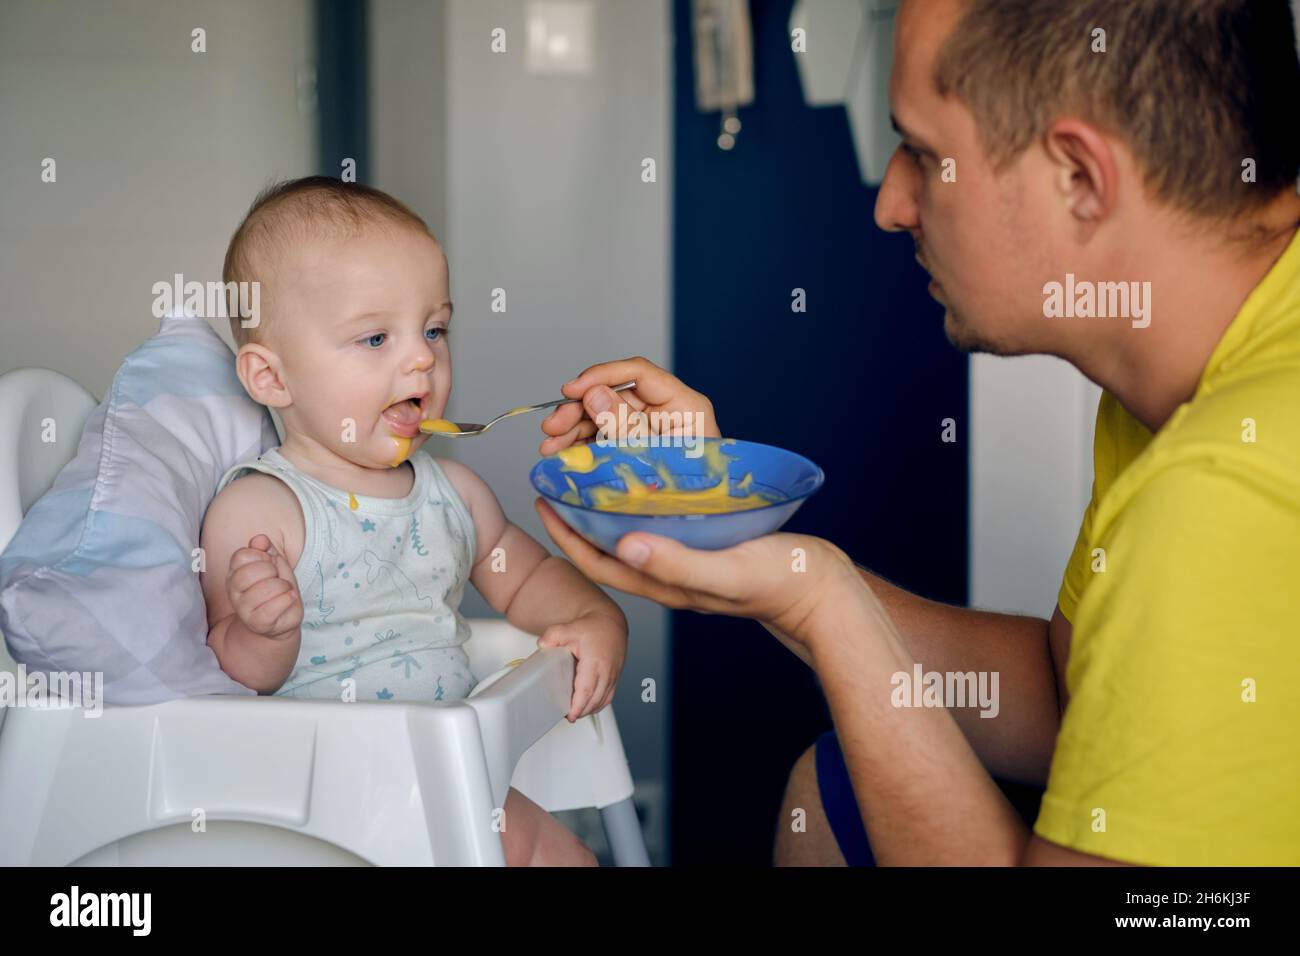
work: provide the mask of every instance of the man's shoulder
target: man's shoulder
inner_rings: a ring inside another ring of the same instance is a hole
[[[1217,381],[1213,387],[1182,408],[1177,427],[1171,430],[1171,438],[1180,443],[1211,443],[1225,450],[1282,455],[1291,459],[1300,469],[1300,353],[1292,356],[1242,369],[1239,373]]]
[[[1102,520],[1133,504],[1171,495],[1212,507],[1217,501],[1221,511],[1226,499],[1265,496],[1300,515],[1300,358],[1294,363],[1277,363],[1231,379],[1182,406],[1116,482],[1116,491]]]

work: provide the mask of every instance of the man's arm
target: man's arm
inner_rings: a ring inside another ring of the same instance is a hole
[[[1069,646],[1071,626],[1057,607],[1050,622],[1035,618],[957,608],[921,598],[858,566],[857,570],[888,613],[910,655],[928,671],[942,672],[995,671],[999,674],[999,716],[985,719],[975,707],[950,711],[986,769],[999,778],[1040,786],[1045,786],[1063,705],[1065,662]],[[766,623],[764,627],[808,666],[814,666],[809,650]]]
[[[1058,610],[1050,623],[1038,618],[980,611],[950,606],[915,595],[858,566],[859,573],[886,610],[910,656],[928,672],[998,672],[999,708],[996,718],[981,717],[979,708],[951,709],[951,714],[985,767],[996,777],[1039,786],[1045,786],[1059,724],[1058,694],[1051,647],[1061,639],[1061,628],[1067,629],[1063,639],[1068,648],[1068,623]]]
[[[993,781],[955,719],[960,711],[921,706],[895,707],[890,691],[892,674],[909,673],[915,661],[874,589],[852,581],[836,588],[833,599],[825,600],[806,636],[835,719],[854,790],[876,859],[884,865],[1077,865],[1108,862],[1061,847],[1033,835]],[[947,639],[939,641],[944,653],[952,653]],[[989,639],[1006,641],[1000,631]],[[919,634],[931,633],[924,625]]]

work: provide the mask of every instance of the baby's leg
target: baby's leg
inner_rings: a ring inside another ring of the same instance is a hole
[[[505,807],[505,827],[502,837],[507,866],[598,866],[597,861],[588,847],[576,836],[541,807],[513,787],[508,792]]]

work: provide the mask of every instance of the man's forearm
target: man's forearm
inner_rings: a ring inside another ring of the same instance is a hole
[[[253,632],[246,627],[236,614],[233,613],[210,628],[208,641],[223,671],[236,681],[263,694],[275,693],[291,672],[296,661],[301,641],[301,630],[296,628],[294,633],[272,638]]]
[[[914,660],[884,608],[856,581],[837,592],[833,606],[819,616],[814,634],[807,642],[829,704],[863,819],[877,861],[887,865],[1017,865],[1031,836],[1021,819],[1001,793],[949,709],[895,706],[893,676],[899,672],[911,676]]]
[[[999,777],[1039,785],[1045,785],[1059,723],[1055,674],[1048,642],[1048,622],[1042,619],[959,608],[921,598],[858,566],[858,571],[887,613],[910,657],[930,673],[998,673],[999,713],[993,718],[981,717],[978,707],[952,708],[951,714],[988,770]]]

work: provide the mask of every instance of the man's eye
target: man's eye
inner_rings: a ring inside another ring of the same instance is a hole
[[[376,348],[383,344],[383,341],[386,337],[386,333],[375,333],[364,340],[366,344],[373,348]],[[375,339],[381,340],[376,343]]]
[[[439,327],[427,329],[426,334],[430,341],[436,341],[445,334],[446,330]]]

